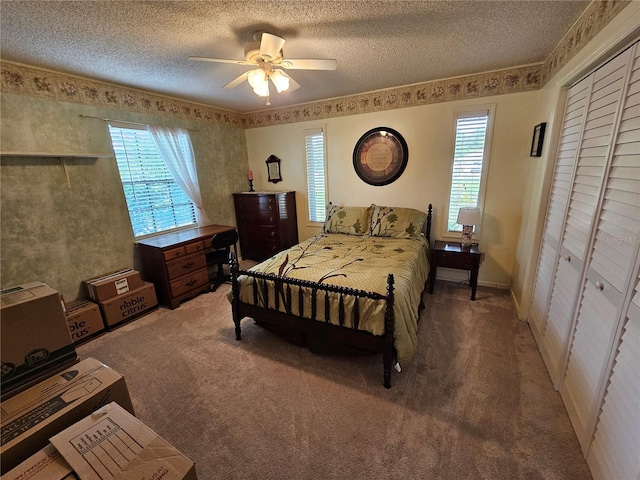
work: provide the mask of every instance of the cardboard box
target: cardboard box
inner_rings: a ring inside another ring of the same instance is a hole
[[[76,344],[91,338],[96,334],[104,330],[105,326],[100,311],[99,306],[95,303],[88,300],[80,300],[67,304],[65,310],[67,323],[72,340]]]
[[[68,328],[63,307],[58,292],[42,282],[32,282],[4,290],[0,294],[1,342],[1,378],[0,385],[3,397],[18,387],[73,363],[78,359]]]
[[[116,403],[111,403],[103,408],[73,425],[51,438],[51,442],[82,480],[102,480],[106,479],[121,480],[197,480],[194,463],[141,422]]]
[[[16,467],[0,477],[0,480],[75,480],[77,477],[73,474],[73,470],[54,446],[49,443],[45,448],[39,451]]]
[[[105,302],[99,303],[105,325],[109,328],[129,320],[137,317],[156,306],[158,303],[153,283],[144,282],[141,287],[128,293],[120,295]]]
[[[108,403],[114,401],[133,413],[133,407],[124,378],[119,374],[97,360],[92,358],[88,358],[61,372],[50,377],[4,401],[0,405],[2,415],[0,451],[1,471],[5,472],[13,468],[47,445],[49,438]]]
[[[88,297],[95,302],[103,302],[119,295],[124,294],[141,287],[143,283],[139,272],[131,269],[126,269],[92,279],[84,281]]]

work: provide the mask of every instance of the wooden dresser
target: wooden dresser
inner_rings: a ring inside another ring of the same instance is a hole
[[[154,283],[159,302],[172,309],[178,307],[181,301],[195,296],[202,292],[210,291],[210,287],[204,250],[214,234],[236,229],[232,226],[220,225],[208,225],[210,226],[196,228],[169,233],[148,238],[136,242],[140,251],[143,268],[143,279]]]
[[[298,243],[297,216],[294,190],[287,192],[243,192],[234,194],[234,200],[242,258],[261,261],[285,249]]]

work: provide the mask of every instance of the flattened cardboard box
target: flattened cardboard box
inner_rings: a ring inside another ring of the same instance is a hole
[[[95,359],[88,358],[67,369],[50,377],[4,401],[0,405],[2,417],[1,428],[1,471],[8,471],[47,445],[49,438],[104,405],[114,401],[133,413],[133,408],[124,377]]]
[[[45,448],[39,451],[11,470],[0,477],[0,480],[75,480],[77,477],[73,474],[73,470],[54,446],[49,443]]]
[[[142,280],[139,272],[131,269],[126,269],[92,279],[84,281],[89,298],[96,302],[102,302],[136,289],[142,286]]]
[[[46,284],[39,282],[33,282],[0,291],[1,344],[1,361],[2,365],[0,385],[3,397],[18,387],[72,363],[77,360],[77,355],[68,329],[63,307],[58,292]]]
[[[105,302],[99,303],[105,325],[111,327],[136,317],[148,310],[158,305],[154,284],[147,282],[143,282],[143,286],[126,294],[120,295]]]
[[[197,480],[194,463],[141,422],[116,403],[111,403],[51,438],[51,442],[82,480]]]
[[[72,302],[66,305],[66,318],[68,326],[74,345],[90,338],[101,331],[103,331],[105,327],[99,307],[97,304],[88,300],[79,300],[81,301]]]

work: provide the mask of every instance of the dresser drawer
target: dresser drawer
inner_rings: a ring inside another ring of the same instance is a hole
[[[204,241],[198,241],[200,242],[195,242],[187,245],[184,247],[185,249],[186,254],[189,254],[204,251],[205,247],[205,245]]]
[[[456,252],[450,252],[438,251],[436,254],[436,265],[438,266],[450,268],[465,269],[469,270],[472,269],[479,256],[472,254],[468,254]]]
[[[171,250],[166,250],[162,252],[165,261],[170,261],[179,258],[183,257],[186,253],[184,246],[180,246],[180,247],[169,249]]]
[[[236,206],[240,211],[251,210],[273,210],[276,205],[275,195],[243,195],[236,197]]]
[[[252,240],[242,241],[240,245],[243,256],[258,260],[263,260],[279,252],[284,249],[279,241],[269,241],[267,240],[259,241],[256,239]]]
[[[237,218],[240,224],[254,223],[269,224],[276,224],[278,216],[276,212],[270,211],[256,210],[254,211],[242,211],[237,214]]]
[[[254,224],[249,226],[244,230],[248,235],[251,238],[257,241],[276,240],[280,239],[279,232],[279,228],[275,225],[268,225]]]
[[[165,261],[169,261],[177,259],[193,253],[204,251],[205,247],[204,241],[198,241],[182,246],[163,251],[163,256]]]
[[[197,288],[207,285],[209,281],[208,276],[207,269],[204,268],[183,276],[170,282],[170,288],[172,297],[177,297]]]
[[[199,252],[188,255],[169,262],[166,264],[167,270],[167,277],[171,280],[199,269],[206,267],[206,260],[203,252]]]
[[[279,241],[266,241],[261,244],[261,250],[265,253],[265,257],[268,257],[273,255],[284,249],[283,248]]]

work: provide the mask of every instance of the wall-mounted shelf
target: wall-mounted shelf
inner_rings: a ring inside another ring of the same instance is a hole
[[[33,152],[0,152],[0,157],[7,157],[11,156],[18,157],[31,157],[52,158],[56,158],[59,160],[65,176],[68,188],[71,189],[70,181],[67,169],[66,162],[68,160],[83,158],[103,158],[114,157],[113,153],[106,154],[104,153],[55,153]]]
[[[103,158],[112,157],[115,155],[112,153],[56,153],[34,152],[8,152],[4,151],[0,152],[0,156],[36,157],[55,158]]]

